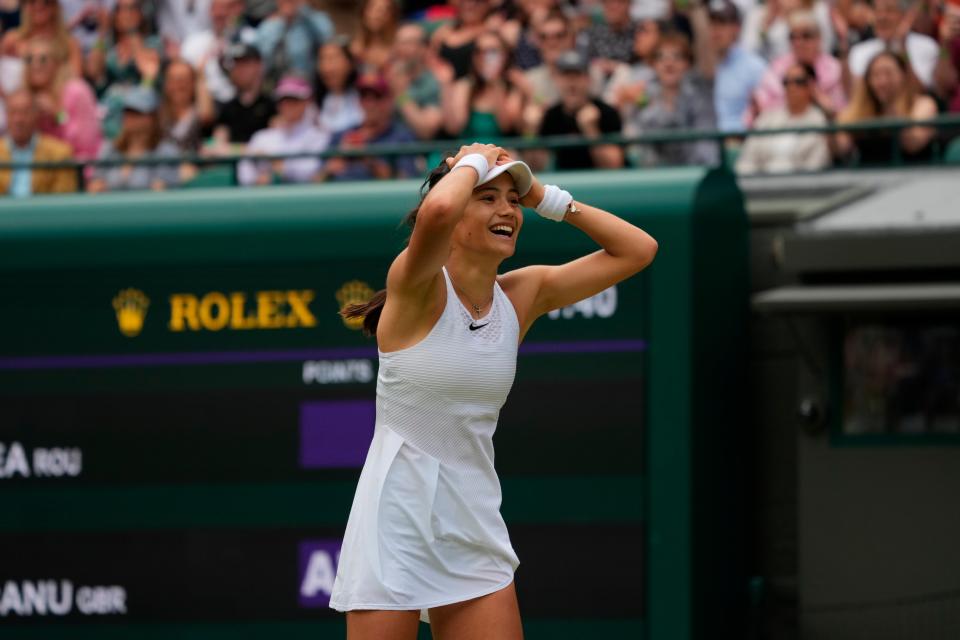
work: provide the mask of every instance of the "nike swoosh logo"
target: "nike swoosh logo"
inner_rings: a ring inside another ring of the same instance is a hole
[[[490,323],[486,323],[481,325],[474,325],[472,322],[468,327],[470,331],[474,331],[484,327],[488,325]]]

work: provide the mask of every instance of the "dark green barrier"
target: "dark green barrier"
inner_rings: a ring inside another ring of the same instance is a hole
[[[341,637],[342,618],[325,607],[339,541],[372,427],[376,346],[336,315],[342,304],[378,289],[406,234],[397,223],[416,199],[418,183],[389,183],[40,198],[5,206],[0,216],[0,278],[5,304],[0,320],[0,620],[4,638]],[[746,219],[734,179],[726,171],[681,170],[564,174],[561,182],[580,199],[622,214],[649,230],[661,244],[655,265],[638,277],[539,321],[521,346],[516,384],[501,416],[496,442],[506,518],[521,562],[517,582],[528,638],[622,637],[689,638],[728,622],[739,610],[741,572],[735,487],[742,322],[746,293]],[[531,262],[558,263],[593,249],[582,233],[530,216],[510,268]]]

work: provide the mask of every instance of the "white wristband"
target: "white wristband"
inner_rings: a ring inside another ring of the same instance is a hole
[[[544,185],[544,195],[542,201],[536,206],[535,211],[541,216],[548,219],[559,222],[563,220],[567,211],[569,205],[573,199],[571,194],[555,185]]]
[[[451,171],[461,167],[472,167],[477,173],[477,179],[476,184],[479,184],[480,180],[486,175],[489,169],[489,165],[487,160],[482,154],[476,153],[472,153],[464,156],[454,165]]]

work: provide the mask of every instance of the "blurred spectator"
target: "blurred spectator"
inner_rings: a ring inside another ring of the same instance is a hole
[[[163,139],[157,111],[159,105],[156,93],[148,87],[136,87],[125,94],[121,131],[116,140],[105,146],[101,153],[101,160],[125,160],[163,158],[177,158],[180,154],[175,144]],[[87,183],[87,190],[92,193],[123,190],[163,190],[180,182],[179,169],[176,163],[164,163],[152,165],[114,164],[96,168],[93,179]]]
[[[338,36],[318,49],[315,82],[317,88],[315,101],[319,110],[317,122],[321,129],[333,135],[354,127],[362,122],[363,114],[355,84],[358,73],[357,64],[350,50],[349,41],[345,36]]]
[[[86,59],[86,74],[96,90],[105,113],[102,120],[104,134],[111,139],[117,136],[120,128],[126,93],[141,85],[153,86],[158,77],[161,61],[161,42],[158,37],[149,35],[149,25],[142,12],[140,0],[118,0],[114,10],[101,25],[100,37]]]
[[[742,174],[765,173],[784,173],[821,170],[830,165],[831,157],[827,137],[819,133],[785,133],[777,135],[748,137],[739,156],[736,167],[737,172]],[[782,80],[785,90],[785,105],[763,111],[755,123],[755,129],[769,129],[819,127],[827,125],[827,118],[815,103],[816,81],[816,72],[813,66],[805,63],[795,62],[787,68]]]
[[[589,140],[605,134],[621,134],[621,120],[616,110],[591,94],[588,62],[585,56],[576,49],[563,53],[556,62],[558,87],[560,92],[560,102],[546,111],[537,132],[529,131],[544,136],[578,134]],[[624,160],[623,151],[618,145],[608,144],[593,144],[595,145],[559,149],[555,151],[554,167],[559,170],[595,168],[618,168],[623,166]],[[530,161],[539,169],[545,165],[542,154],[534,153],[529,154]],[[528,121],[527,126],[534,124]]]
[[[825,0],[767,0],[764,4],[756,5],[744,18],[741,39],[742,46],[768,60],[773,60],[788,54],[791,48],[789,17],[795,12],[800,11],[812,15],[824,51],[829,52],[833,50],[835,42],[830,4]]]
[[[7,96],[7,110],[9,121],[9,131],[7,136],[0,138],[0,163],[15,162],[30,163],[67,161],[72,159],[70,147],[61,141],[38,132],[36,128],[36,106],[33,96],[24,89]],[[27,167],[16,169],[0,169],[0,194],[22,197],[43,193],[60,193],[76,191],[77,186],[76,172],[73,168],[55,169],[33,169]]]
[[[441,98],[445,131],[450,136],[480,140],[515,134],[519,130],[523,107],[523,94],[510,80],[510,51],[505,41],[496,32],[485,32],[476,38],[471,67],[467,76],[452,82],[448,76],[441,79]]]
[[[153,0],[155,4],[157,30],[163,42],[167,57],[176,57],[180,55],[180,46],[189,35],[209,30],[211,26],[210,7],[212,0]]]
[[[874,18],[873,8],[871,4],[872,0],[841,0],[835,3],[833,15],[835,32],[837,37],[836,50],[838,57],[844,58],[851,47],[859,43],[874,38],[873,28]]]
[[[689,41],[686,36],[678,32],[668,32],[661,35],[654,59],[655,78],[648,83],[644,91],[629,110],[626,129],[630,135],[663,131],[716,130],[716,121],[712,106],[713,85],[699,70],[691,68],[693,57]],[[711,139],[692,142],[669,142],[641,145],[630,151],[636,164],[649,166],[664,165],[715,165],[719,159],[718,144]]]
[[[265,61],[267,78],[272,81],[289,72],[295,73],[307,78],[312,70],[317,48],[327,42],[334,35],[333,24],[325,13],[312,8],[303,0],[277,0],[277,12],[258,25],[257,34],[257,45]]]
[[[476,37],[486,31],[485,21],[490,9],[490,0],[448,0],[456,11],[456,18],[452,24],[444,24],[435,31],[431,39],[431,47],[437,56],[452,66],[454,78],[458,79],[467,75],[471,68]]]
[[[101,12],[112,10],[116,0],[60,0],[59,3],[64,22],[68,30],[78,43],[84,55],[89,51],[97,40],[100,21]]]
[[[738,131],[744,128],[751,96],[765,71],[766,63],[760,57],[737,44],[740,34],[740,14],[738,8],[729,0],[712,0],[709,6],[710,38],[716,62],[714,81],[714,105],[718,128],[722,131]]]
[[[635,25],[630,17],[630,0],[602,0],[603,14],[603,23],[592,25],[585,30],[581,34],[593,74],[600,75],[604,82],[612,75],[620,63],[628,63],[632,61],[633,54]]]
[[[0,0],[0,34],[17,28],[20,24],[20,0]]]
[[[256,132],[267,128],[276,111],[274,101],[262,89],[262,75],[263,67],[259,50],[248,44],[237,43],[230,46],[224,54],[224,66],[228,72],[231,83],[236,89],[236,96],[220,108],[213,134],[213,154],[241,153],[242,149],[238,149],[229,145],[247,144]]]
[[[617,70],[610,79],[602,98],[620,111],[622,117],[626,120],[626,111],[631,109],[638,101],[642,101],[646,86],[655,77],[654,66],[662,26],[656,21],[648,19],[637,23],[634,38],[634,62],[629,66],[624,66],[622,71]]]
[[[67,60],[74,74],[80,75],[82,71],[82,52],[78,43],[70,34],[65,25],[58,0],[21,0],[21,22],[18,28],[5,32],[0,43],[0,56],[20,58],[24,55],[27,41],[34,37],[45,37],[51,41],[58,58]]]
[[[433,138],[442,126],[442,115],[440,107],[440,87],[436,79],[426,65],[427,47],[427,36],[422,26],[409,22],[398,29],[392,55],[392,60],[388,67],[388,78],[392,92],[396,97],[396,109],[403,121],[418,139],[425,140]]]
[[[36,118],[38,131],[59,139],[69,145],[75,158],[82,160],[97,158],[102,140],[102,136],[95,98],[87,83],[74,76],[68,61],[64,58],[58,58],[54,42],[44,37],[34,37],[25,43],[25,88],[31,93],[37,113]]]
[[[557,103],[560,97],[555,78],[557,71],[554,65],[561,54],[575,47],[575,35],[572,23],[565,15],[559,12],[552,12],[540,22],[540,25],[534,34],[534,40],[539,48],[543,63],[526,71],[524,88],[528,102],[543,110]]]
[[[831,117],[846,106],[847,99],[842,80],[842,67],[841,62],[824,51],[817,21],[811,13],[799,11],[791,14],[789,18],[791,51],[773,61],[761,80],[754,96],[756,108],[761,113],[765,111],[783,106],[785,97],[785,86],[783,80],[788,69],[796,63],[810,65],[816,70],[815,83],[812,87],[814,100],[827,116]]]
[[[178,59],[170,62],[165,69],[163,79],[163,95],[159,113],[161,128],[163,137],[174,143],[182,153],[193,154],[200,148],[202,130],[212,124],[215,114],[212,100],[202,79],[186,61]]]
[[[938,34],[942,53],[937,66],[936,79],[937,90],[950,112],[960,112],[960,0],[952,0],[945,5],[943,18],[939,26]]]
[[[937,42],[928,36],[911,31],[912,15],[906,12],[906,5],[910,0],[874,0],[874,30],[876,37],[853,46],[850,50],[847,62],[852,79],[860,78],[865,74],[868,63],[881,51],[887,50],[906,55],[910,62],[915,76],[927,87],[931,87],[933,82],[933,74],[940,52]]]
[[[248,44],[255,43],[257,32],[244,22],[244,0],[212,0],[210,4],[210,29],[193,32],[186,37],[180,49],[180,55],[197,70],[202,72],[208,89],[214,100],[222,104],[230,101],[235,96],[235,88],[231,83],[221,62],[223,54],[231,44],[242,42]]]
[[[364,66],[379,70],[384,69],[389,61],[393,48],[400,16],[400,5],[394,0],[364,0],[361,9],[360,31],[351,44],[351,49],[354,56]]]
[[[276,0],[245,0],[246,8],[245,14],[253,26],[258,26],[264,20],[273,14],[277,8]]]
[[[920,121],[937,116],[937,105],[931,97],[922,94],[906,60],[900,55],[885,51],[878,54],[869,62],[864,76],[856,85],[849,105],[838,117],[838,123],[860,123],[890,118]],[[893,133],[881,129],[854,133],[841,132],[836,135],[837,154],[842,157],[856,151],[861,164],[890,164],[893,160]],[[937,130],[927,127],[911,127],[902,130],[898,133],[901,156],[904,161],[928,160],[931,156],[931,142]]]
[[[689,3],[681,2],[673,3],[668,0],[631,0],[630,5],[630,15],[632,19],[638,22],[649,20],[663,20],[668,19],[675,4],[678,9],[685,9]],[[755,0],[743,0],[751,3]]]
[[[332,146],[343,149],[364,149],[380,144],[408,143],[415,141],[413,134],[394,118],[393,97],[386,79],[377,73],[368,73],[359,78],[357,84],[364,113],[362,124],[335,137]],[[322,172],[323,179],[348,180],[407,178],[420,175],[423,170],[411,156],[400,156],[389,159],[367,156],[361,159],[332,158],[327,162]]]
[[[563,15],[559,0],[522,0],[515,3],[515,9],[508,15],[502,15],[502,24],[497,25],[495,21],[488,21],[488,27],[498,31],[508,43],[514,54],[514,65],[523,72],[543,64],[541,42],[536,34],[544,27],[544,21],[553,15]]]
[[[308,110],[311,91],[309,83],[295,75],[288,75],[281,79],[274,92],[278,114],[274,126],[254,134],[246,150],[247,155],[278,155],[304,152],[321,153],[329,147],[330,134],[319,129],[312,123]],[[276,182],[309,182],[318,178],[323,162],[314,156],[282,160],[243,160],[238,167],[239,182],[243,185],[264,185]]]

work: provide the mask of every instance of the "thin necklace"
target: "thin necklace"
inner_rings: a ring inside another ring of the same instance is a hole
[[[466,293],[455,284],[451,278],[451,283],[457,292],[461,293],[467,300],[474,311],[475,315],[479,318],[482,309],[484,308],[493,301],[493,296],[491,296],[490,300],[482,305],[478,305],[474,303]]]

